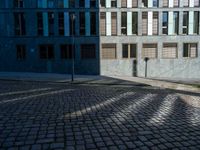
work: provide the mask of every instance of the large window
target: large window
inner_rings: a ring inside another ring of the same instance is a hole
[[[174,7],[179,7],[179,0],[174,0],[174,4],[173,2]]]
[[[96,35],[96,12],[91,12],[90,15],[90,23],[91,35]]]
[[[136,58],[137,47],[136,44],[123,44],[122,47],[122,58]]]
[[[54,8],[55,7],[54,0],[47,0],[47,7],[50,8]]]
[[[142,12],[142,35],[147,35],[148,29],[148,12]]]
[[[142,58],[148,57],[149,58],[157,58],[157,44],[143,44],[142,54]]]
[[[58,0],[58,8],[64,8],[64,0]]]
[[[62,35],[63,37],[64,33],[64,14],[65,13],[62,12],[58,13],[58,17],[59,31],[59,35]]]
[[[90,8],[95,8],[96,6],[96,0],[90,0]]]
[[[72,57],[72,50],[73,46],[70,44],[66,44],[64,45],[60,45],[60,55],[61,59],[71,59]]]
[[[194,0],[194,5],[195,7],[199,7],[200,1],[200,0]]]
[[[54,49],[53,45],[40,45],[39,48],[39,53],[40,59],[54,59]]]
[[[101,12],[100,15],[100,34],[103,36],[107,35],[106,34],[106,13],[105,12]]]
[[[184,8],[185,7],[189,7],[189,0],[184,0],[182,1],[183,3]]]
[[[188,34],[189,18],[189,12],[183,12],[183,34]]]
[[[101,7],[105,7],[106,6],[105,1],[107,0],[100,0],[100,5]]]
[[[162,34],[168,34],[168,12],[163,12],[162,17]]]
[[[162,57],[165,58],[177,58],[177,43],[164,43],[163,46]]]
[[[174,34],[177,34],[178,36],[179,30],[179,12],[174,12],[173,15],[173,21],[174,25],[173,23]]]
[[[38,31],[38,35],[43,35],[43,16],[41,12],[37,13],[37,23]]]
[[[76,22],[74,21],[76,20],[71,18],[75,17],[75,13],[74,12],[70,12],[69,14],[69,18],[70,22],[69,20],[70,24],[70,35],[75,35],[75,24]]]
[[[117,35],[117,13],[116,12],[112,12],[111,15],[111,34],[113,35]]]
[[[54,13],[53,12],[49,12],[48,15],[48,21],[49,27],[48,25],[49,31],[49,35],[54,35]]]
[[[69,8],[75,8],[75,0],[68,0],[69,2]]]
[[[16,56],[17,60],[25,60],[26,58],[26,49],[25,45],[16,45]]]
[[[127,0],[121,0],[121,6],[122,8],[126,8],[127,6]]]
[[[194,34],[199,34],[199,12],[195,11],[194,14]]]
[[[83,8],[84,6],[85,8],[85,0],[79,0],[79,7]]]
[[[153,0],[153,7],[158,7],[158,0]]]
[[[153,33],[152,31],[153,35],[158,35],[158,25],[159,23],[158,12],[153,12]]]
[[[117,6],[117,0],[111,0],[111,7],[112,7],[116,8]]]
[[[116,48],[116,44],[102,44],[102,59],[116,59],[117,55]]]
[[[168,7],[169,1],[167,0],[163,0],[163,7]]]
[[[79,18],[80,32],[79,31],[80,35],[85,35],[85,12],[80,12],[79,14]]]
[[[137,12],[133,12],[132,15],[132,34],[137,35],[138,33],[138,13]]]
[[[96,57],[96,48],[95,44],[82,44],[81,47],[81,59],[95,59]]]
[[[121,15],[121,34],[123,35],[127,35],[127,13],[126,12],[122,12]]]
[[[26,34],[25,21],[25,17],[24,13],[20,13],[22,12],[18,13],[14,13],[14,17],[15,31],[15,35],[25,35]]]
[[[23,8],[24,6],[24,0],[14,0],[14,7],[17,8]]]
[[[148,0],[142,0],[142,7],[148,7]]]
[[[189,57],[193,58],[197,57],[197,53],[198,55],[197,50],[198,50],[197,47],[197,43],[184,43],[183,46],[183,57]]]

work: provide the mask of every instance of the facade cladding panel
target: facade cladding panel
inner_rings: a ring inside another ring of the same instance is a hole
[[[4,0],[0,0],[0,71],[46,72],[63,73],[71,73],[71,66],[72,54],[74,54],[75,64],[75,74],[113,75],[136,76],[144,77],[145,73],[145,63],[144,59],[148,56],[148,77],[155,77],[186,78],[200,78],[200,0],[80,0]]]

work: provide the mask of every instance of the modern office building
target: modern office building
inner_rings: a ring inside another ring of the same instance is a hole
[[[119,75],[122,76],[145,76],[145,70],[148,77],[192,78],[200,78],[200,0],[9,0],[0,0],[0,71],[20,71],[43,72],[70,73],[72,64],[73,52],[75,57],[75,74],[81,74]],[[144,60],[149,57],[148,61]]]

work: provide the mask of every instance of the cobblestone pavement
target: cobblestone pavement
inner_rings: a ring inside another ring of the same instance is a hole
[[[78,85],[45,83],[31,82],[5,81],[0,81],[0,150],[8,149],[13,150],[18,149],[22,150],[69,149],[75,149],[79,150],[90,149],[154,149],[200,149],[200,95],[193,93],[167,90],[146,86],[141,86],[129,84],[111,85],[99,84],[86,84]]]

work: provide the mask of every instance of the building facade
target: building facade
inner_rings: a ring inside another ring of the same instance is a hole
[[[75,60],[75,74],[97,74],[106,75],[137,76],[144,77],[146,72],[147,77],[191,78],[200,78],[200,0],[12,0],[14,1],[0,0],[0,71],[21,71],[44,72],[67,73],[71,73],[71,64],[74,50]],[[148,58],[147,63],[144,58]]]

